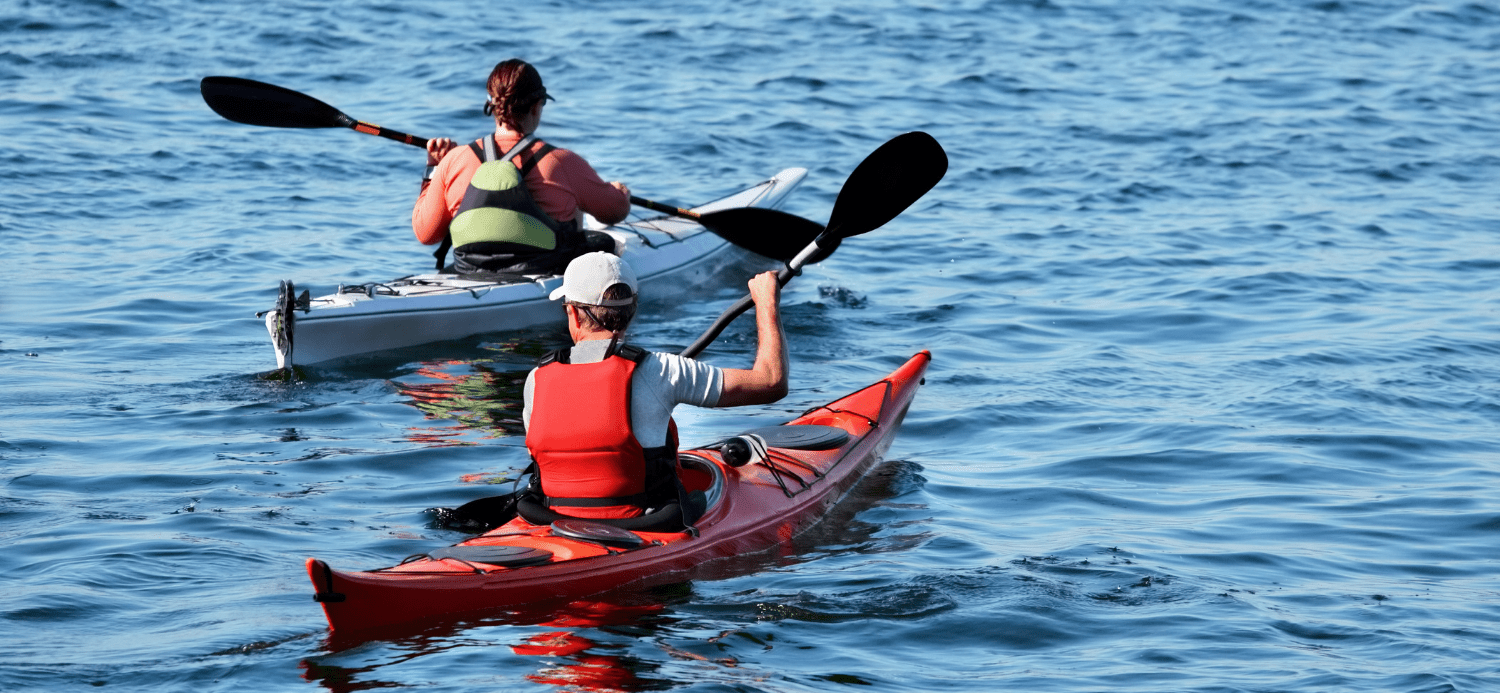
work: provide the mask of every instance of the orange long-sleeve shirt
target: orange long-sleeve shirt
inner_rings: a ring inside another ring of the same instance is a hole
[[[586,160],[567,149],[557,148],[542,158],[526,180],[527,186],[539,206],[556,220],[563,222],[574,219],[580,209],[606,224],[618,223],[628,216],[630,205],[629,196],[602,180]],[[462,201],[470,179],[482,163],[469,146],[460,144],[449,151],[435,169],[430,183],[425,183],[413,209],[412,224],[417,239],[426,246],[442,242]],[[497,151],[506,152],[520,141],[521,135],[496,138]]]

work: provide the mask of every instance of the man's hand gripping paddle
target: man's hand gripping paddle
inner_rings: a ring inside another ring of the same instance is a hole
[[[924,132],[909,132],[889,140],[863,160],[850,175],[837,197],[826,228],[821,228],[812,241],[798,252],[777,275],[783,286],[807,264],[818,262],[832,254],[844,239],[872,231],[893,219],[937,184],[947,172],[946,153],[934,138]],[[748,295],[726,310],[706,332],[680,354],[685,357],[695,357],[715,339],[727,325],[754,304]],[[776,223],[776,217],[764,216],[764,223]],[[743,212],[763,212],[768,210],[747,209]]]

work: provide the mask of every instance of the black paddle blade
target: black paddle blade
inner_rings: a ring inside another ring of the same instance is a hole
[[[894,218],[936,185],[946,173],[948,162],[946,154],[935,138],[923,132],[909,132],[891,139],[869,155],[850,175],[837,197],[828,226],[831,237],[845,238],[865,233],[880,227]]]
[[[427,511],[433,514],[438,524],[447,529],[475,533],[487,531],[504,524],[516,516],[516,495],[512,493],[499,496],[482,498],[467,503],[455,509],[445,508],[431,508]]]
[[[772,209],[758,208],[736,208],[702,214],[700,223],[712,232],[733,244],[769,258],[784,262],[790,261],[825,229],[822,225],[802,217]]]
[[[237,77],[211,76],[201,80],[200,90],[207,105],[224,119],[251,125],[290,128],[315,128],[354,127],[355,121],[335,108],[313,97],[275,85]]]

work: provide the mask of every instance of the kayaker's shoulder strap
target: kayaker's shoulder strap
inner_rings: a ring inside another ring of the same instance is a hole
[[[651,353],[642,348],[622,343],[612,343],[606,356],[616,355],[639,364]],[[561,363],[566,364],[571,363],[571,347],[557,349],[544,354],[538,361],[538,368],[552,363]]]
[[[532,134],[528,134],[502,156],[498,156],[498,150],[496,142],[493,136],[487,136],[468,145],[482,164],[492,161],[508,161],[522,153],[534,142],[541,142]],[[543,147],[541,151],[535,158],[539,159],[542,155],[556,148],[542,141]]]
[[[570,356],[571,348],[564,348],[550,351],[542,356],[538,361],[538,368],[554,363],[570,363]]]
[[[621,343],[616,346],[614,350],[614,354],[638,364],[642,363],[649,354],[646,350],[635,346]]]
[[[547,154],[556,149],[556,147],[545,142],[541,142],[541,146],[535,153],[530,155],[523,161],[523,165],[520,168],[520,174],[523,181],[528,175]]]
[[[540,160],[557,147],[537,139],[532,135],[528,135],[498,160],[505,161],[520,157],[531,144],[536,143],[541,145],[535,153],[528,154],[522,161],[520,168],[520,176],[523,181],[535,169]],[[477,142],[469,144],[482,163],[496,160],[495,155],[497,151],[494,139],[491,137],[484,140],[484,146],[482,150]]]
[[[642,363],[648,354],[646,350],[630,345],[623,343],[620,339],[620,335],[617,334],[612,337],[605,356],[606,360],[609,356],[619,356],[638,365]]]

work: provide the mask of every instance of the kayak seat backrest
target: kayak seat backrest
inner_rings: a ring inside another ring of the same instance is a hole
[[[678,456],[679,468],[679,478],[688,494],[690,500],[703,513],[717,505],[724,493],[724,477],[720,467],[702,456],[691,452],[680,452]]]
[[[641,516],[629,518],[586,518],[591,521],[633,531],[664,532],[677,532],[683,530],[681,507],[677,502],[671,502],[656,510]],[[528,522],[535,525],[549,525],[560,520],[577,519],[556,512],[546,507],[530,495],[522,495],[518,500],[516,506],[519,515]]]

